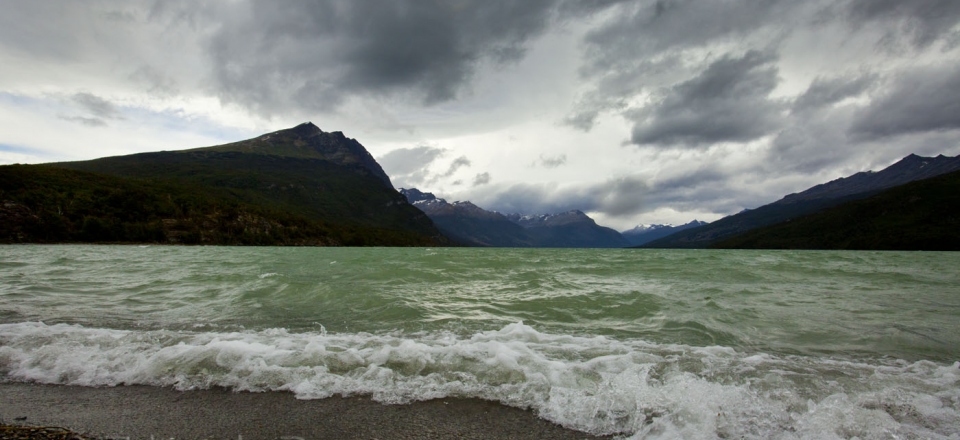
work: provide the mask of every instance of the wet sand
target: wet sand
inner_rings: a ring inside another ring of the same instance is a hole
[[[567,429],[538,418],[533,412],[476,399],[441,399],[404,405],[384,405],[364,397],[335,397],[318,400],[298,400],[290,393],[277,392],[257,393],[237,392],[221,389],[180,392],[172,389],[142,386],[125,386],[100,388],[14,383],[0,384],[0,421],[9,424],[59,426],[93,437],[119,439],[290,439],[593,439],[598,437]]]

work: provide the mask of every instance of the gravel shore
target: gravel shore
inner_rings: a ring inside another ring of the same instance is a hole
[[[114,439],[226,439],[243,440],[266,439],[534,439],[593,439],[598,437],[567,429],[538,418],[533,412],[475,399],[441,399],[404,405],[384,405],[364,397],[335,397],[319,400],[296,400],[292,394],[279,392],[255,393],[237,392],[221,389],[182,392],[166,388],[139,386],[124,386],[99,388],[15,383],[0,384],[0,421],[6,425],[62,427],[81,434],[85,438]],[[0,438],[55,438],[51,437],[13,437],[17,429],[9,428]]]

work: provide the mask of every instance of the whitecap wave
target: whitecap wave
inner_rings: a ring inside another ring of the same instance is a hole
[[[476,397],[535,410],[542,417],[573,429],[598,434],[618,434],[641,438],[959,438],[960,427],[960,363],[909,362],[890,359],[860,360],[742,353],[730,348],[654,344],[638,340],[623,341],[604,337],[548,334],[521,323],[465,336],[447,332],[357,334],[317,332],[292,333],[284,329],[236,332],[142,331],[89,328],[77,325],[30,323],[0,324],[0,373],[8,380],[91,386],[138,384],[173,387],[184,390],[221,386],[240,391],[290,391],[302,400],[363,394],[390,405],[446,397]]]

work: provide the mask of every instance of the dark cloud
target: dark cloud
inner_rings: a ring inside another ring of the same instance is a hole
[[[792,107],[794,113],[818,110],[822,108],[839,102],[845,99],[860,96],[871,86],[877,82],[877,74],[863,74],[853,77],[817,78],[806,91],[795,100]]]
[[[849,3],[848,16],[853,23],[878,23],[886,29],[884,38],[880,43],[896,46],[905,42],[920,47],[927,46],[940,39],[956,39],[959,32],[954,29],[960,21],[960,2],[953,0],[853,0]]]
[[[480,173],[476,175],[473,182],[473,186],[479,186],[489,184],[491,180],[491,176],[489,172],[483,172],[485,173]]]
[[[447,171],[435,177],[438,178],[443,178],[450,177],[454,174],[461,168],[466,167],[471,165],[470,160],[465,156],[460,156],[453,161],[448,168]]]
[[[797,2],[778,0],[745,0],[716,2],[691,0],[620,1],[612,19],[605,20],[588,32],[583,42],[586,61],[580,72],[584,79],[596,81],[595,88],[580,102],[571,123],[589,122],[590,111],[621,110],[626,99],[643,91],[647,85],[689,74],[682,52],[695,48],[705,48],[728,41],[739,41],[741,46],[746,38],[760,30],[771,29],[765,43],[772,43],[795,14],[791,11],[797,8]],[[588,111],[581,113],[581,107],[585,105]]]
[[[224,100],[269,112],[278,111],[285,105],[294,105],[310,111],[332,111],[348,96],[409,97],[428,105],[453,99],[463,91],[482,62],[502,63],[517,60],[524,54],[527,41],[545,30],[555,10],[556,0],[480,0],[438,1],[404,0],[385,2],[374,0],[327,0],[277,3],[263,0],[237,5],[210,40],[209,50],[213,58],[215,85]]]
[[[896,77],[870,105],[856,116],[850,128],[850,134],[856,138],[866,140],[914,133],[956,130],[960,129],[960,66],[925,69],[916,69]]]
[[[778,83],[777,70],[774,57],[755,51],[751,51],[740,57],[724,57],[712,63],[698,76],[675,86],[663,93],[663,97],[655,104],[634,112],[635,120],[631,141],[639,145],[699,146],[720,142],[745,142],[767,135],[781,124],[782,104],[768,97]]]
[[[720,2],[692,0],[661,0],[653,2],[625,2],[614,19],[608,21],[588,34],[585,41],[589,61],[584,74],[604,73],[614,69],[629,68],[630,64],[645,61],[653,55],[690,47],[700,47],[730,38],[740,38],[766,26],[782,26],[790,20],[790,10],[796,7],[795,2],[780,0],[745,0]]]

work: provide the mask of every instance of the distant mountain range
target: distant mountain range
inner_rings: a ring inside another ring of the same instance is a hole
[[[923,157],[911,154],[892,165],[878,172],[862,172],[813,187],[800,193],[788,195],[776,202],[721,219],[706,225],[689,229],[646,243],[641,247],[658,248],[705,248],[758,228],[789,221],[832,207],[873,196],[884,190],[897,187],[911,182],[927,179],[960,170],[960,157],[947,157],[942,155],[935,157]],[[911,227],[924,227],[921,223]]]
[[[426,213],[446,236],[459,243],[470,246],[515,247],[571,247],[616,248],[629,246],[629,242],[615,230],[597,225],[594,220],[582,212],[576,210],[558,214],[533,216],[517,214],[504,215],[494,211],[485,210],[469,202],[458,202],[450,203],[429,193],[425,193],[415,188],[407,189],[400,188],[400,192],[406,196],[409,202]]]
[[[694,220],[689,223],[677,226],[660,224],[646,225],[639,225],[632,229],[621,232],[621,235],[629,241],[632,246],[638,246],[670,235],[680,231],[709,224],[706,222]]]
[[[0,166],[0,243],[148,243],[236,245],[391,246],[594,247],[707,248],[899,249],[960,250],[960,157],[910,155],[880,172],[863,172],[816,186],[755,209],[744,211],[708,224],[696,220],[681,226],[663,225],[638,226],[622,233],[599,225],[580,210],[540,215],[506,214],[486,210],[466,201],[450,202],[414,188],[395,190],[387,174],[361,144],[339,132],[324,132],[310,122],[247,140],[204,148],[136,154],[77,162]]]
[[[0,242],[140,242],[214,244],[319,245],[442,245],[450,243],[421,211],[410,205],[392,186],[387,175],[362,145],[339,132],[327,133],[309,122],[292,128],[269,133],[250,140],[211,147],[179,151],[135,154],[80,162],[0,167]]]

